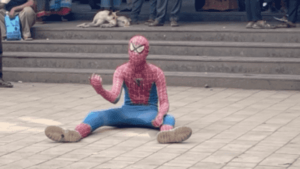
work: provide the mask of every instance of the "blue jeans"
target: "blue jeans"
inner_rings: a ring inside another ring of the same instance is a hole
[[[160,23],[164,23],[165,21],[166,14],[167,12],[168,0],[158,0],[157,5],[157,15],[156,20]],[[172,20],[177,21],[178,19],[178,15],[179,15],[182,3],[182,0],[173,0],[175,3],[170,14],[171,14],[170,18],[171,22]]]
[[[298,12],[298,8],[300,3],[299,0],[289,0],[288,9],[288,13],[289,17],[288,15],[288,20],[293,23],[296,23],[297,19]]]
[[[101,5],[100,6],[105,8],[116,7],[120,7],[120,6],[122,2],[121,0],[101,0]]]
[[[132,3],[131,19],[133,22],[137,22],[138,20],[138,16],[140,13],[144,0],[133,0]],[[156,10],[157,0],[150,0],[150,14],[149,19],[153,19],[153,21],[156,17]]]

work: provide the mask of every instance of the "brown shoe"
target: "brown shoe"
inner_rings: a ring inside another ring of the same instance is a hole
[[[296,24],[289,21],[286,22],[286,23],[289,27],[290,28],[295,28],[296,26]]]
[[[11,88],[14,86],[9,82],[7,82],[0,78],[0,87],[7,88]]]
[[[285,23],[280,24],[276,25],[276,28],[295,28],[296,26],[296,25],[292,23],[291,24]]]
[[[163,23],[159,23],[159,21],[155,20],[154,22],[149,24],[150,27],[161,26],[165,25]]]
[[[154,20],[152,19],[147,20],[144,24],[147,25],[148,25],[154,22]]]
[[[254,29],[274,29],[275,27],[271,25],[266,23],[266,21],[258,21],[251,27]]]

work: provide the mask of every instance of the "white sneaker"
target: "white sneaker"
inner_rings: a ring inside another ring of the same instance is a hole
[[[163,144],[166,143],[179,143],[184,141],[188,139],[192,134],[192,129],[188,127],[184,126],[180,126],[182,127],[177,127],[173,129],[166,131],[160,131],[157,136],[157,140],[158,142]]]
[[[48,126],[45,130],[45,135],[50,139],[57,142],[76,142],[80,141],[81,137],[81,136],[77,131],[73,130],[65,130],[60,127],[56,126]]]

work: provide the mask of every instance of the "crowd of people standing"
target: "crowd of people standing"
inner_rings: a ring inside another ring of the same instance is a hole
[[[297,16],[299,4],[300,0],[195,0],[195,4],[196,6],[200,4],[202,10],[207,10],[228,11],[233,10],[246,11],[248,22],[245,28],[262,29],[288,28],[296,27]],[[151,26],[163,26],[165,21],[167,10],[168,0],[150,0],[149,16],[149,20],[146,21],[145,24]],[[283,24],[272,26],[262,19],[261,13],[264,8],[268,7],[276,11],[280,11],[283,5],[287,9],[284,17],[278,20],[283,22]],[[140,14],[143,3],[146,0],[127,0],[127,6],[120,11],[126,12],[130,12],[131,22],[132,25],[138,24],[138,15]],[[171,26],[179,26],[177,22],[180,11],[182,4],[182,0],[175,0],[173,3],[173,7],[170,13],[170,20]],[[107,9],[119,8],[121,4],[122,0],[101,0],[100,6]]]

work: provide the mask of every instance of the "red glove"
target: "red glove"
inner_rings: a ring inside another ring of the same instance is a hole
[[[101,76],[96,74],[92,74],[91,78],[90,79],[90,83],[96,91],[97,93],[101,93],[99,92],[103,89],[102,86],[102,80]]]
[[[160,127],[163,123],[163,116],[159,115],[157,115],[155,119],[152,121],[152,125],[155,127]]]

